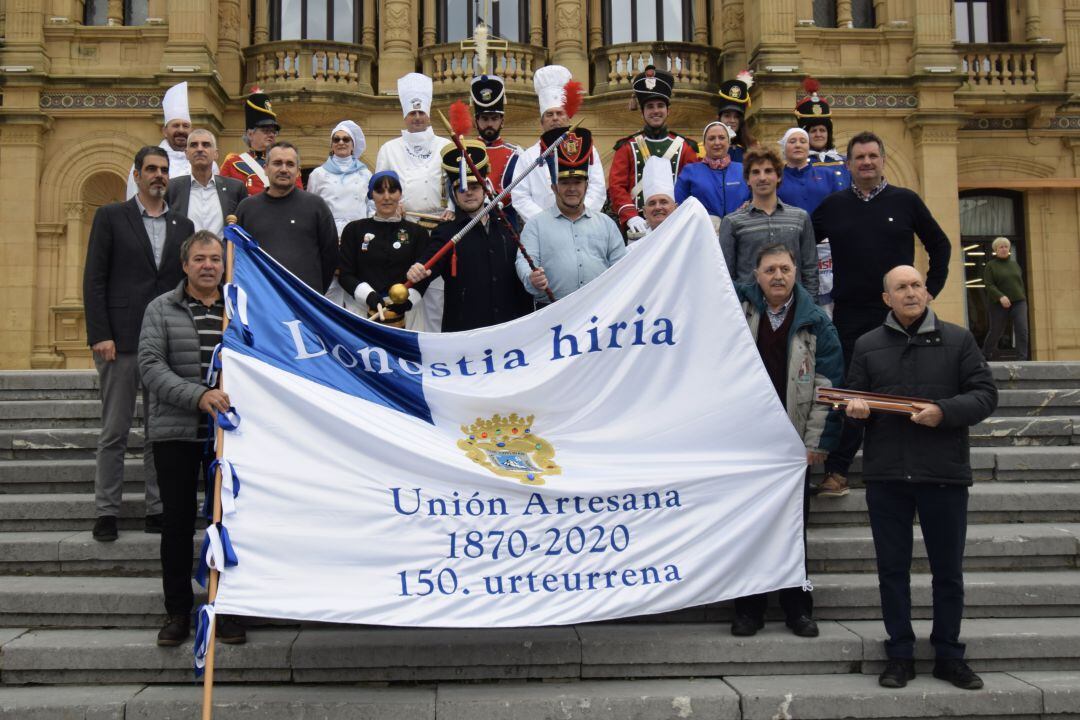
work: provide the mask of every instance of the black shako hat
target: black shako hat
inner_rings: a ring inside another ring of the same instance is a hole
[[[489,168],[489,161],[486,148],[481,141],[473,139],[466,139],[463,143],[465,149],[481,176],[480,178],[475,177],[455,144],[451,143],[446,145],[441,153],[443,169],[452,183],[464,185],[471,181],[480,182],[487,176]]]
[[[272,109],[269,96],[255,87],[245,102],[245,119],[246,129],[271,126],[280,132],[280,126]]]
[[[470,88],[471,97],[474,109],[474,115],[479,115],[486,112],[504,114],[505,94],[505,86],[503,80],[497,76],[484,74],[473,78]]]
[[[632,85],[635,98],[639,107],[643,107],[648,100],[659,99],[670,105],[674,84],[674,78],[672,74],[663,70],[658,70],[654,65],[647,65],[641,73],[634,77]]]
[[[819,94],[820,85],[814,78],[807,78],[803,83],[804,90],[808,93],[807,97],[798,102],[795,109],[795,113],[799,127],[806,129],[818,125],[824,125],[831,131],[832,127],[830,106]]]
[[[552,181],[554,182],[559,178],[579,177],[588,179],[589,169],[593,151],[593,142],[591,131],[583,127],[578,127],[569,132],[554,154],[554,158],[548,157],[548,166],[552,171]],[[564,127],[550,130],[541,135],[540,144],[541,153],[546,151],[568,128]]]
[[[728,110],[735,110],[745,115],[750,106],[750,88],[753,84],[753,76],[749,70],[738,73],[734,79],[724,81],[720,86],[718,93],[720,100],[718,115]]]

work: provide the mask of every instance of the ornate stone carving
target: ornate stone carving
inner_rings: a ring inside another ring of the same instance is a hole
[[[240,39],[240,9],[238,0],[219,0],[219,38],[220,40],[238,44]]]
[[[581,5],[579,0],[557,0],[555,7],[556,48],[565,49],[581,49],[581,31],[584,26],[581,14]]]
[[[407,51],[411,50],[413,34],[410,29],[411,9],[408,0],[387,0],[383,9],[383,49],[399,49]]]
[[[98,112],[105,110],[157,110],[161,104],[161,93],[156,91],[126,91],[122,90],[104,91],[73,91],[43,91],[39,99],[39,107],[44,110],[92,110]]]

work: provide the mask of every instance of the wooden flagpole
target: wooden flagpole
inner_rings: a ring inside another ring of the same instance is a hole
[[[213,708],[213,688],[216,624],[216,617],[208,629],[207,650],[204,669],[203,686],[202,720],[212,720]],[[221,496],[222,474],[220,463],[223,453],[224,431],[220,424],[215,424],[215,456],[219,462],[215,468],[213,496],[213,523],[219,523],[222,518]],[[233,241],[225,241],[226,261],[224,283],[232,283],[235,248]],[[207,602],[212,604],[216,598],[219,579],[219,570],[211,567],[209,575]],[[222,338],[229,325],[228,313],[223,313]],[[226,217],[226,225],[233,225],[238,220],[234,214]],[[218,388],[223,387],[223,373],[219,375]]]

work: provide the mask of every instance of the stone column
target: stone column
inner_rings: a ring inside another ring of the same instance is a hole
[[[588,32],[589,40],[589,44],[588,49],[591,51],[603,46],[604,42],[603,35],[603,23],[601,2],[595,1],[590,3],[589,8],[589,28]],[[533,4],[539,4],[539,0],[533,0]]]
[[[49,69],[49,59],[45,51],[44,40],[44,28],[45,16],[42,3],[32,0],[8,0],[5,21],[5,46],[3,52],[4,64],[16,66],[24,65],[31,66],[35,73],[47,73]],[[7,75],[9,85],[18,75]]]
[[[362,35],[362,44],[367,47],[374,47],[376,42],[376,34],[375,25],[376,11],[375,0],[363,0]]]
[[[768,66],[785,66],[798,67],[802,59],[795,41],[796,11],[796,0],[759,0],[746,5],[747,11],[750,16],[746,24],[747,31],[751,34],[746,39],[746,49],[748,53],[748,62],[753,64],[758,73],[768,72]]]
[[[163,20],[167,14],[167,0],[148,0],[148,11],[147,15],[148,19],[155,19]]]
[[[60,305],[82,305],[82,271],[84,263],[83,252],[84,225],[88,209],[87,203],[80,201],[65,203],[66,239],[64,246],[65,252],[63,262],[63,281],[59,290]],[[89,232],[87,228],[85,232],[87,236]]]
[[[705,45],[709,43],[708,30],[708,26],[707,5],[706,0],[694,0],[693,7],[693,41],[698,44]],[[600,3],[594,3],[595,6]]]
[[[925,74],[925,67],[940,67],[959,66],[959,60],[953,46],[955,29],[951,3],[945,3],[938,0],[914,0],[914,44],[912,58],[912,74],[917,76]]]
[[[108,0],[107,11],[107,24],[111,26],[123,25],[123,0]]]
[[[544,46],[543,37],[543,11],[542,4],[543,0],[531,0],[529,4],[529,10],[530,18],[529,25],[530,29],[528,42],[532,45],[542,47]]]
[[[723,66],[721,75],[726,79],[734,76],[746,63],[746,52],[744,34],[744,11],[743,0],[715,0],[714,11],[719,4],[720,12],[713,12],[713,42],[722,49]]]
[[[254,33],[253,42],[256,44],[264,43],[269,41],[269,11],[268,4],[269,0],[255,0],[254,9],[255,16],[254,21]]]
[[[915,147],[914,163],[921,182],[921,188],[916,188],[936,220],[952,243],[952,251],[949,264],[948,278],[941,294],[933,302],[934,311],[945,320],[967,327],[966,302],[963,257],[960,244],[957,140],[957,131],[962,122],[962,117],[949,113],[915,113],[906,120],[913,136]],[[920,242],[916,241],[917,265],[925,272],[927,260]]]
[[[1080,0],[1065,0],[1064,18],[1065,32],[1065,50],[1067,62],[1067,90],[1074,95],[1080,94]]]
[[[1041,37],[1041,0],[1027,0],[1024,4],[1026,8],[1025,29],[1025,35],[1027,42],[1033,42]]]
[[[590,66],[586,51],[586,15],[585,0],[549,0],[550,22],[550,35],[553,39],[552,48],[551,63],[565,66],[570,70],[574,78],[582,83],[585,88],[590,88]]]
[[[241,36],[241,9],[239,0],[218,0],[218,26],[217,59],[216,67],[226,91],[231,93],[241,91],[243,80],[242,73]]]
[[[43,124],[0,124],[0,165],[4,170],[0,184],[0,258],[0,309],[0,369],[29,369],[33,346],[33,327],[37,279],[37,230],[36,225],[43,146]],[[12,18],[9,13],[9,30]]]
[[[199,68],[198,73],[210,73],[214,68],[213,53],[217,46],[218,30],[219,0],[169,0],[167,21],[169,33],[167,45],[162,57],[162,71],[167,73],[169,67],[180,66],[194,66]]]
[[[851,0],[838,0],[836,4],[837,28],[851,28],[853,25],[852,5]]]
[[[428,47],[437,43],[436,26],[437,14],[435,0],[423,0],[423,8],[422,21],[423,25],[422,34],[422,47]]]
[[[412,22],[413,14],[410,0],[384,0],[380,17],[381,27],[381,44],[379,56],[379,86],[378,90],[380,94],[396,94],[397,79],[416,69],[416,35]]]

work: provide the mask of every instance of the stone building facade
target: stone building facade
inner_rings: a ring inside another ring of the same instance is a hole
[[[319,165],[327,154],[329,131],[343,117],[359,121],[368,137],[364,160],[372,167],[379,146],[402,128],[395,79],[417,69],[434,77],[437,108],[466,97],[474,53],[459,42],[481,14],[508,43],[491,54],[489,67],[508,81],[507,137],[526,146],[535,140],[538,124],[531,80],[533,69],[548,62],[567,65],[589,90],[583,112],[608,162],[614,140],[640,126],[640,114],[627,108],[632,74],[649,62],[671,69],[678,80],[670,127],[693,137],[713,117],[718,83],[745,67],[755,70],[750,123],[757,138],[772,143],[791,125],[802,78],[814,75],[833,106],[838,146],[860,129],[873,129],[887,142],[887,178],[919,191],[955,244],[949,282],[934,306],[943,317],[981,329],[986,325],[978,272],[994,235],[1010,236],[1027,274],[1034,357],[1045,359],[1080,359],[1080,0],[499,0],[323,0],[0,0],[0,368],[78,368],[92,365],[85,339],[80,288],[89,224],[97,206],[120,199],[135,150],[160,140],[161,96],[172,83],[188,80],[193,124],[217,133],[222,154],[241,146],[242,97],[255,83],[272,96],[287,139],[299,145],[305,169]]]

